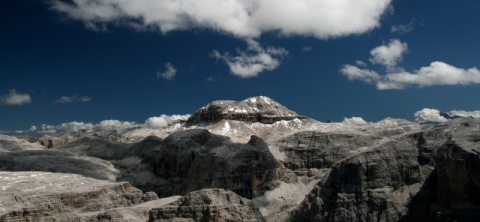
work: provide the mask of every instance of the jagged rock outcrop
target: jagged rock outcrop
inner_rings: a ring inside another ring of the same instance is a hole
[[[250,200],[241,197],[233,192],[220,189],[208,189],[192,192],[183,197],[177,196],[162,199],[158,199],[155,193],[143,193],[128,183],[124,182],[115,183],[89,178],[74,174],[69,174],[42,172],[0,172],[0,221],[210,221],[264,221],[259,211]]]
[[[308,220],[321,221],[399,221],[408,210],[407,204],[413,196],[417,194],[423,183],[433,170],[433,168],[419,165],[417,158],[417,148],[414,140],[409,137],[402,137],[392,142],[388,142],[372,149],[347,158],[333,166],[331,174],[324,184],[319,184],[304,201],[293,215],[293,221],[304,221]]]
[[[198,191],[192,192],[172,203],[150,211],[150,221],[201,221],[210,222],[233,221],[243,221],[260,222],[265,221],[257,207],[249,200],[239,196],[233,192],[221,189],[205,189]]]
[[[292,221],[434,221],[470,221],[479,216],[480,178],[477,173],[480,169],[478,136],[480,120],[468,119],[456,120],[430,127],[426,127],[424,131],[398,137],[372,148],[346,158],[333,166],[332,171],[327,180],[319,183],[292,214]]]
[[[222,188],[231,190],[244,197],[251,198],[262,194],[270,186],[274,186],[273,182],[284,177],[287,173],[281,170],[279,163],[269,151],[267,144],[261,139],[255,136],[246,144],[237,144],[233,143],[226,137],[216,135],[212,134],[205,130],[188,130],[175,133],[166,138],[162,146],[152,155],[153,157],[155,174],[164,179],[166,183],[156,190],[160,196],[166,196],[176,194],[184,195],[189,192],[206,188]]]
[[[142,203],[145,198],[141,191],[131,186],[127,182],[116,183],[88,178],[73,174],[65,174],[41,172],[0,172],[0,221],[83,221],[90,217],[95,217],[97,221],[103,218],[96,216],[101,212],[113,208],[128,207]]]
[[[288,109],[282,105],[267,97],[261,96],[257,96],[255,97],[249,98],[240,102],[227,100],[220,100],[209,103],[195,112],[187,121],[185,125],[190,126],[196,124],[214,123],[223,120],[237,120],[247,122],[257,122],[270,124],[282,120],[292,120],[298,118],[307,118],[299,115],[297,113]]]
[[[436,202],[430,207],[430,217],[438,221],[472,221],[477,220],[480,216],[480,127],[480,121],[469,118],[464,119],[458,119],[453,121],[448,125],[454,125],[455,128],[451,134],[450,140],[437,151],[436,160],[437,167],[436,170],[437,183]]]
[[[285,137],[274,142],[279,149],[280,152],[284,153],[285,157],[281,162],[288,168],[294,170],[298,173],[306,171],[311,168],[315,168],[319,169],[332,167],[335,163],[340,161],[345,158],[354,154],[358,151],[373,146],[384,138],[379,135],[368,135],[356,133],[331,133],[312,131],[304,131]]]

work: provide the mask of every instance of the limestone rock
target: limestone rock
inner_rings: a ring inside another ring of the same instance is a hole
[[[205,130],[188,130],[175,133],[166,138],[162,146],[152,155],[154,163],[155,174],[167,181],[166,183],[155,191],[161,196],[167,196],[175,194],[183,195],[189,192],[206,188],[222,188],[231,190],[244,197],[251,198],[262,194],[268,187],[273,185],[272,182],[281,177],[279,174],[280,165],[269,151],[267,144],[260,138],[253,136],[247,144],[238,144],[230,142],[228,138],[212,134]]]
[[[469,118],[464,119],[459,119],[452,121],[447,125],[454,125],[454,130],[451,135],[451,139],[437,151],[436,161],[437,165],[436,174],[437,178],[437,191],[436,195],[437,201],[431,208],[430,217],[442,221],[474,221],[480,217],[480,128],[480,121]]]
[[[220,189],[205,189],[198,191],[192,192],[172,203],[150,211],[150,221],[202,221],[209,222],[232,221],[245,221],[260,222],[264,220],[257,207],[254,206],[250,200],[240,197],[233,192]]]
[[[422,131],[397,137],[390,137],[389,141],[361,151],[350,156],[333,165],[331,173],[326,181],[318,183],[297,209],[292,212],[292,221],[428,221],[472,221],[479,216],[480,178],[477,173],[480,169],[478,137],[480,124],[479,120],[467,118],[454,120],[438,125],[425,127]]]
[[[119,183],[113,183],[106,181],[83,177],[79,175],[41,172],[0,172],[0,221],[83,221],[87,215],[96,215],[101,211],[114,208],[123,207],[127,207],[141,203],[143,196],[142,192],[125,182]]]
[[[0,153],[0,171],[41,171],[52,172],[73,173],[82,175],[88,177],[105,180],[116,181],[116,179],[119,175],[119,171],[108,161],[96,158],[85,156],[76,156],[68,152],[49,150],[27,150],[23,151],[8,152]]]
[[[273,123],[282,120],[291,120],[297,118],[306,118],[290,110],[278,103],[267,97],[261,96],[249,98],[240,102],[227,100],[221,100],[212,102],[197,110],[187,121],[186,125],[188,126],[196,124],[209,123],[214,123],[223,120],[237,120],[249,122]]]
[[[31,143],[25,139],[21,139],[14,137],[0,134],[0,152],[20,151],[23,150],[43,150],[46,148],[44,147],[38,143]]]

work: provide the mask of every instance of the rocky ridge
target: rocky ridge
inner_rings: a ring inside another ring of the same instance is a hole
[[[312,119],[300,116],[266,97],[254,97],[241,102],[229,101],[216,101],[203,107],[183,126],[179,123],[163,131],[146,131],[137,135],[142,141],[128,144],[113,142],[107,138],[85,137],[49,150],[22,150],[21,146],[1,152],[7,162],[25,156],[37,157],[35,161],[42,162],[42,156],[54,156],[58,158],[80,158],[110,163],[117,172],[115,179],[129,182],[143,191],[154,191],[164,198],[173,195],[186,195],[181,202],[164,202],[161,206],[150,203],[139,207],[105,210],[102,218],[121,220],[136,214],[140,220],[181,221],[217,221],[238,219],[238,215],[247,214],[258,221],[258,211],[266,221],[451,221],[470,221],[478,216],[480,191],[478,172],[480,167],[478,138],[480,121],[472,118],[456,119],[437,125],[421,125],[405,120],[388,118],[376,123],[360,126],[341,123],[322,123]],[[227,190],[232,190],[235,194],[252,200],[247,206],[254,205],[257,210],[247,212],[242,208],[221,208],[208,206],[209,200],[237,200]],[[1,168],[7,170],[15,170],[11,166],[21,162],[17,161]],[[33,168],[37,170],[55,171],[58,165],[50,168]],[[216,189],[195,193],[204,188],[224,188],[220,191]],[[91,167],[83,167],[87,171],[73,172],[85,174]],[[187,217],[172,214],[180,211]],[[141,135],[160,135],[146,137]]]

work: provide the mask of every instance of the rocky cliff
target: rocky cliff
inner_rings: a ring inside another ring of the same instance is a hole
[[[290,110],[271,99],[263,96],[256,96],[239,102],[227,100],[220,100],[209,103],[195,112],[187,121],[186,125],[189,126],[196,124],[213,123],[223,120],[237,120],[247,122],[258,122],[270,124],[282,120],[291,120],[297,118],[306,118]]]
[[[428,128],[424,131],[406,135],[376,146],[346,158],[333,165],[332,170],[327,180],[319,183],[292,214],[292,221],[444,221],[470,221],[479,215],[478,195],[480,190],[478,179],[479,156],[477,139],[479,120],[465,119],[451,121],[447,123]]]
[[[141,191],[124,182],[120,183],[112,183],[107,181],[88,178],[73,174],[64,174],[40,172],[0,172],[0,221],[80,221],[88,215],[95,215],[99,212],[112,208],[127,207],[142,203],[145,198]]]
[[[151,155],[154,162],[154,173],[166,181],[163,187],[157,189],[160,196],[176,194],[185,194],[192,191],[207,188],[222,188],[231,190],[244,197],[251,198],[262,194],[269,186],[273,186],[273,181],[282,178],[283,174],[280,164],[269,151],[267,144],[260,138],[253,136],[249,142],[245,144],[239,144],[233,143],[226,137],[216,135],[212,134],[205,130],[188,130],[175,133],[166,138],[163,144]]]
[[[137,205],[138,201],[125,206],[106,203],[112,206],[93,211],[88,211],[48,204],[46,209],[62,209],[55,213],[23,213],[19,218],[48,215],[44,218],[81,218],[78,220],[151,221],[240,221],[242,217],[246,221],[371,221],[474,221],[479,217],[480,207],[480,120],[471,118],[456,119],[437,125],[422,125],[405,120],[389,118],[363,126],[341,123],[323,123],[301,116],[266,97],[255,97],[242,101],[215,101],[198,110],[185,125],[176,127],[149,137],[135,143],[121,143],[92,132],[78,132],[88,137],[69,137],[66,144],[57,143],[48,149],[39,144],[38,140],[29,138],[32,142],[4,136],[0,138],[0,171],[42,171],[74,173],[93,178],[114,181],[127,181],[144,192],[153,191],[152,195],[139,194],[141,201],[153,200]],[[3,218],[19,215],[19,211],[4,205]],[[23,208],[41,209],[45,208],[39,201]],[[157,195],[168,199],[155,200]]]
[[[262,222],[264,220],[258,208],[248,199],[240,197],[233,192],[221,189],[207,189],[203,190],[192,192],[172,203],[150,211],[150,216],[149,221],[207,221],[211,222],[236,221]]]

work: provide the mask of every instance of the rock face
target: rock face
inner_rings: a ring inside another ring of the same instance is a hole
[[[71,174],[64,174],[40,172],[0,172],[0,221],[80,221],[89,216],[96,215],[100,212],[111,208],[126,207],[142,203],[144,196],[141,191],[124,182],[120,183],[113,183],[106,181],[93,179]]]
[[[139,128],[129,130],[126,138],[118,131],[80,131],[61,138],[66,142],[30,138],[31,143],[20,139],[0,135],[0,171],[44,171],[80,174],[87,177],[113,181],[126,181],[143,191],[156,191],[142,195],[124,183],[100,182],[78,176],[38,172],[22,175],[0,174],[0,220],[43,220],[129,221],[290,221],[476,221],[480,215],[480,120],[471,118],[456,119],[437,125],[421,125],[405,120],[387,118],[381,121],[363,126],[341,123],[323,123],[301,116],[266,97],[255,97],[242,101],[215,101],[198,110],[184,125],[180,122],[166,130],[153,133],[161,137],[149,136],[154,132]],[[118,138],[133,141],[145,138],[136,144],[116,142]],[[57,188],[56,183],[75,188],[78,192]],[[76,182],[58,182],[62,177]],[[42,140],[50,149],[40,146]],[[94,185],[87,189],[82,184]],[[168,198],[157,200],[157,195]],[[77,139],[78,135],[88,136]],[[17,187],[23,190],[11,190]],[[187,195],[182,197],[171,195]]]
[[[150,221],[203,221],[210,222],[233,221],[245,221],[260,222],[265,221],[257,207],[254,206],[250,200],[240,197],[233,192],[220,189],[205,189],[198,191],[192,192],[172,203],[150,211]]]
[[[189,192],[206,188],[222,188],[231,190],[244,197],[251,198],[262,194],[269,186],[273,186],[272,182],[277,179],[283,177],[279,162],[278,163],[269,151],[267,144],[260,138],[253,136],[247,144],[239,144],[231,143],[228,138],[212,134],[205,130],[188,130],[175,133],[166,138],[164,142],[158,150],[152,154],[154,165],[154,173],[165,180],[165,184],[157,189],[159,196],[166,196],[176,194],[184,195]]]
[[[49,150],[28,150],[24,151],[6,152],[0,154],[0,171],[42,171],[51,172],[74,173],[93,178],[112,181],[116,181],[116,179],[119,175],[119,171],[108,161],[96,158],[85,156],[76,156],[69,152]]]
[[[480,208],[478,199],[480,192],[478,172],[479,168],[478,133],[479,120],[466,119],[453,121],[426,129],[422,132],[414,133],[399,137],[348,157],[333,165],[332,170],[327,180],[319,183],[292,214],[292,221],[439,221],[470,221],[479,216]]]
[[[204,123],[214,123],[223,120],[237,120],[247,122],[258,122],[270,124],[282,120],[291,120],[297,118],[305,118],[307,117],[301,116],[269,98],[262,96],[249,98],[240,102],[227,100],[215,101],[208,104],[198,110],[188,119],[186,124],[187,126]]]
[[[26,140],[0,134],[0,152],[20,151],[23,150],[43,150],[46,148],[44,147],[38,143],[30,143],[30,142]]]
[[[158,199],[154,193],[143,193],[126,182],[116,183],[88,178],[73,174],[67,174],[40,172],[0,172],[0,221],[206,221],[210,222],[221,221],[264,221],[259,211],[250,200],[241,197],[232,192],[221,189],[208,189],[192,192],[183,197],[172,197],[164,199]]]
[[[280,151],[284,153],[286,157],[281,162],[288,168],[297,171],[303,169],[315,168],[319,169],[332,167],[334,163],[354,154],[358,150],[372,146],[380,141],[382,137],[375,135],[368,135],[357,133],[328,133],[313,131],[304,131],[283,138],[274,142]]]
[[[436,173],[437,179],[437,185],[436,202],[430,210],[430,217],[435,218],[440,221],[472,221],[477,220],[480,216],[480,128],[479,130],[480,123],[471,119],[464,119],[462,120],[456,120],[451,122],[457,123],[454,131],[451,135],[451,139],[437,151],[436,161],[437,165]]]

